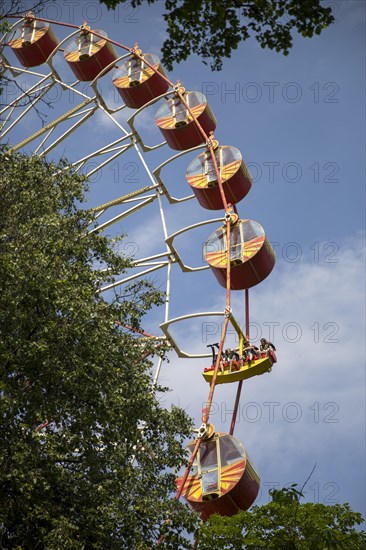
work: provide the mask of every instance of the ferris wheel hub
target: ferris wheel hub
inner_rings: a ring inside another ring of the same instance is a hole
[[[209,439],[214,435],[215,431],[214,425],[212,424],[208,424],[204,422],[200,427],[200,428],[192,430],[197,434],[199,439],[205,440]]]

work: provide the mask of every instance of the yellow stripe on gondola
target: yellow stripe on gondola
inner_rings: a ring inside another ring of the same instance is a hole
[[[247,242],[245,242],[244,249],[244,261],[246,261],[254,256],[257,251],[261,248],[265,239],[264,235]]]
[[[165,129],[171,129],[175,128],[176,119],[172,114],[171,116],[159,118],[156,122],[159,127]],[[202,103],[198,105],[192,108],[193,107],[190,108],[193,114],[194,118],[198,118],[198,117],[204,110],[206,106],[206,103]],[[188,122],[190,122],[193,120],[191,115],[187,110],[187,114],[186,114]]]
[[[129,84],[131,79],[132,78],[128,76],[124,76],[114,80],[114,84],[119,88],[130,88]],[[153,69],[149,67],[145,68],[147,69],[143,69],[142,73],[142,79],[139,79],[140,83],[144,82],[150,78],[154,73]],[[158,69],[158,65],[154,65],[154,69]]]
[[[222,268],[226,266],[226,251],[222,250],[218,252],[206,253],[205,258],[206,262],[208,263],[214,267]]]
[[[226,181],[227,180],[234,176],[239,169],[241,164],[241,161],[234,161],[232,162],[227,164],[222,167],[222,180]]]
[[[32,39],[32,44],[36,42],[47,32],[48,28],[49,27],[44,27],[41,29],[37,30],[34,34],[33,41]],[[19,49],[17,48],[22,48],[22,41],[23,43],[22,36],[11,41],[9,41],[9,46],[12,48]]]
[[[245,460],[239,460],[239,461],[221,468],[220,483],[220,493],[225,493],[233,488],[238,483],[242,476],[246,462]],[[183,497],[191,501],[202,501],[202,488],[200,480],[196,474],[187,478],[183,492]]]
[[[202,496],[201,482],[200,481],[196,475],[192,476],[189,476],[186,481],[182,495],[183,493],[184,498],[191,500],[195,500],[200,501]]]
[[[229,490],[238,483],[243,474],[243,469],[245,465],[245,460],[241,460],[231,465],[226,466],[221,469],[220,489],[224,492]]]
[[[157,119],[157,124],[160,128],[167,129],[174,128],[175,126],[175,122],[174,117],[170,116],[168,117],[166,117]]]
[[[205,174],[198,174],[200,175],[188,176],[187,175],[187,180],[189,184],[193,187],[199,188],[206,187],[207,185],[207,178]]]
[[[65,59],[70,62],[74,62],[79,61],[79,58],[80,52],[76,49],[65,55]],[[93,43],[89,57],[90,57],[95,54],[105,45],[106,41],[104,40],[100,40],[100,41]]]
[[[237,161],[234,161],[228,164],[222,166],[221,173],[221,177],[222,181],[226,181],[232,177],[238,170],[241,164],[241,160]],[[197,174],[199,175],[188,176],[187,180],[190,185],[196,188],[208,188],[208,180],[206,174]]]
[[[260,236],[244,243],[243,247],[243,251],[242,258],[244,262],[250,259],[259,251],[263,244],[265,240],[265,236]],[[227,263],[226,259],[227,259],[226,251],[223,249],[216,252],[205,253],[205,259],[208,263],[214,267],[220,268],[224,268]]]

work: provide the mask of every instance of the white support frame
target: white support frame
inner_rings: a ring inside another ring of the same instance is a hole
[[[192,194],[182,198],[178,198],[174,197],[169,193],[168,189],[162,179],[160,175],[162,169],[169,164],[179,158],[185,155],[194,151],[207,147],[203,144],[180,152],[172,157],[171,157],[162,163],[156,168],[154,169],[153,173],[156,179],[160,185],[163,191],[169,202],[169,203],[173,204],[182,202],[190,200],[196,196]]]
[[[213,316],[217,317],[218,316],[225,317],[225,312],[202,312],[196,313],[188,314],[171,319],[166,321],[160,325],[161,330],[162,330],[166,338],[169,342],[180,358],[193,358],[198,359],[210,357],[213,355],[211,353],[201,354],[190,354],[182,350],[172,335],[169,331],[169,327],[174,324],[183,321],[190,319],[202,317]]]
[[[150,204],[156,202],[159,210],[164,239],[165,251],[132,261],[132,267],[138,271],[102,287],[99,292],[105,292],[166,267],[166,299],[164,311],[164,321],[160,326],[164,335],[160,338],[167,340],[180,358],[208,358],[211,354],[191,354],[181,349],[169,331],[170,326],[181,321],[208,316],[223,316],[224,312],[210,312],[194,313],[170,319],[172,265],[178,264],[182,272],[191,273],[209,269],[209,265],[195,267],[185,263],[174,243],[177,237],[196,228],[210,224],[222,224],[223,218],[214,218],[187,226],[169,235],[164,210],[163,195],[170,206],[193,199],[195,195],[191,194],[180,198],[171,194],[161,175],[162,170],[168,165],[183,156],[206,148],[204,143],[193,148],[176,153],[151,171],[142,153],[154,151],[165,145],[166,141],[152,145],[144,143],[135,126],[135,122],[144,110],[164,99],[172,97],[174,93],[173,89],[153,99],[133,113],[123,125],[114,116],[126,108],[121,99],[121,105],[115,109],[110,108],[106,103],[99,88],[99,80],[109,69],[130,56],[130,52],[123,54],[101,71],[91,83],[87,93],[78,89],[80,81],[76,80],[70,84],[63,82],[54,66],[54,57],[63,45],[79,33],[81,29],[77,29],[61,40],[45,62],[50,71],[46,74],[34,70],[12,66],[2,53],[3,65],[15,78],[26,73],[38,79],[27,92],[21,92],[18,97],[0,111],[0,115],[6,115],[2,126],[3,136],[10,134],[29,112],[33,105],[22,106],[22,112],[13,120],[14,111],[26,96],[32,93],[36,96],[33,103],[35,106],[52,87],[59,85],[64,92],[68,91],[80,98],[80,104],[49,123],[14,146],[12,150],[19,150],[30,144],[35,147],[33,153],[43,157],[56,147],[99,110],[105,114],[121,132],[121,137],[82,157],[72,163],[75,172],[79,172],[90,159],[96,159],[96,166],[86,174],[88,178],[133,147],[146,174],[147,181],[142,189],[135,191],[96,208],[96,219],[113,206],[119,206],[125,209],[96,227],[90,228],[89,234],[105,230],[114,224]],[[158,383],[162,361],[159,357],[154,378],[154,386]],[[68,125],[60,136],[54,138],[56,128],[62,123]],[[21,20],[14,24],[8,32],[12,32],[16,26],[21,24]],[[41,136],[43,137],[35,146],[34,141]]]

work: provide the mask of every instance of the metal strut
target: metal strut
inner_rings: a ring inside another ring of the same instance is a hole
[[[86,106],[90,103],[94,101],[94,98],[89,98],[62,115],[53,121],[46,125],[41,128],[33,134],[25,139],[21,142],[14,146],[10,148],[10,152],[15,152],[49,130],[53,129],[58,123],[68,118],[79,110]],[[89,117],[93,114],[93,110],[87,113]]]
[[[230,429],[229,434],[233,435],[235,427],[236,418],[240,400],[243,382],[241,379],[238,384],[237,392],[233,412]],[[249,324],[250,326],[249,317],[249,291],[247,288],[245,291],[245,334],[248,341],[249,341]]]

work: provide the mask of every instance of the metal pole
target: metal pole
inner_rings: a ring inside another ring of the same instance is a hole
[[[236,397],[232,419],[229,434],[233,435],[234,431],[238,408],[242,389],[243,381],[241,380],[238,385]],[[245,330],[247,339],[249,340],[249,291],[247,288],[245,291]]]

